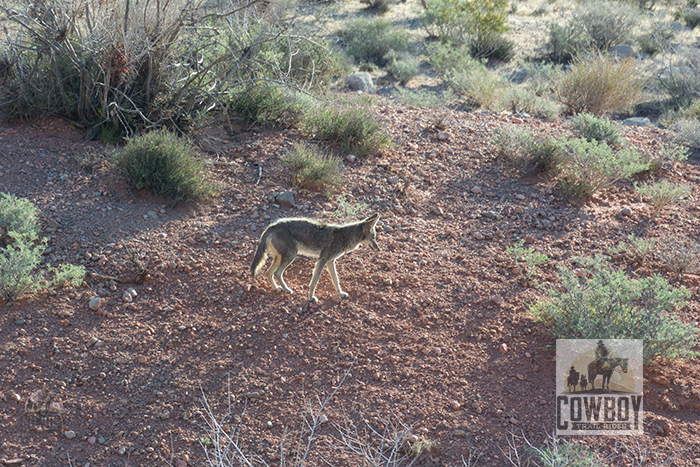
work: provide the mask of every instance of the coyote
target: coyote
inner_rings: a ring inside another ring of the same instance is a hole
[[[293,292],[285,283],[282,276],[285,270],[299,254],[317,258],[309,288],[309,301],[317,302],[314,292],[323,269],[327,267],[334,287],[341,298],[345,298],[349,295],[341,290],[335,266],[335,260],[344,254],[353,250],[363,243],[376,251],[380,249],[376,241],[375,227],[380,215],[376,213],[364,220],[342,225],[327,224],[317,220],[300,218],[287,218],[276,220],[267,227],[260,238],[250,270],[252,278],[258,274],[268,255],[272,256],[272,263],[265,273],[272,287],[277,291]],[[275,279],[282,285],[278,285]]]

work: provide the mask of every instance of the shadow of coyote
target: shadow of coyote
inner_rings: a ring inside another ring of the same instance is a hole
[[[375,227],[379,219],[379,214],[375,214],[363,220],[343,225],[327,224],[317,220],[300,218],[287,218],[276,220],[267,227],[260,238],[250,269],[253,278],[257,275],[265,262],[267,256],[272,256],[272,262],[265,274],[274,290],[293,293],[282,277],[285,270],[299,254],[306,256],[317,258],[309,288],[309,299],[312,303],[317,301],[314,293],[323,269],[327,267],[334,287],[341,298],[345,298],[349,295],[341,289],[336,271],[335,262],[340,256],[355,249],[361,244],[365,244],[375,251],[380,251],[376,239]]]

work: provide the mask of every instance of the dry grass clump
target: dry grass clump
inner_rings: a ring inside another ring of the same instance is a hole
[[[558,83],[556,91],[557,98],[571,114],[588,113],[598,116],[604,116],[627,109],[636,104],[640,97],[646,80],[637,62],[631,59],[617,60],[605,53],[595,53],[589,56],[578,56],[573,62],[569,71],[565,73]]]

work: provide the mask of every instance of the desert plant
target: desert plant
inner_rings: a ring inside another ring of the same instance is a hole
[[[74,287],[79,286],[83,281],[86,274],[86,270],[84,266],[80,266],[69,264],[62,264],[57,268],[49,268],[50,271],[54,276],[50,284],[62,287],[70,286]]]
[[[642,195],[649,200],[653,207],[653,212],[656,216],[661,210],[670,205],[679,203],[691,193],[691,189],[690,185],[686,184],[679,185],[667,180],[661,180],[655,183],[647,183],[641,184],[635,183],[635,189]]]
[[[47,239],[37,242],[36,235],[26,234],[18,234],[12,233],[13,243],[0,249],[0,296],[11,303],[27,294],[40,289],[43,285],[44,280],[42,274],[35,271],[39,265],[42,254],[46,246]]]
[[[612,268],[602,257],[577,259],[579,270],[575,271],[564,266],[559,267],[560,288],[552,288],[547,291],[549,298],[536,303],[531,310],[536,320],[544,324],[555,338],[597,339],[628,338],[644,340],[644,357],[647,362],[657,356],[672,359],[692,356],[699,353],[693,350],[699,331],[693,324],[685,324],[675,312],[684,306],[691,293],[683,287],[673,289],[664,278],[657,276],[632,279],[622,270]]]
[[[639,15],[636,9],[623,3],[603,0],[594,0],[580,5],[574,12],[572,23],[578,24],[591,41],[591,45],[599,50],[604,51],[613,46],[628,43],[632,38],[632,32],[639,20]]]
[[[379,18],[360,19],[349,22],[345,28],[338,35],[344,44],[346,53],[358,63],[370,62],[383,67],[387,62],[387,54],[392,51],[399,52],[409,52],[411,48],[410,38],[406,32],[394,27],[390,21]]]
[[[348,199],[348,194],[344,194],[338,198],[338,207],[334,212],[333,210],[334,215],[340,218],[344,221],[347,221],[356,217],[358,213],[360,213],[367,209],[369,205],[363,202],[352,204]]]
[[[497,147],[499,155],[507,160],[523,173],[546,173],[552,171],[559,164],[562,153],[561,145],[554,139],[547,137],[536,137],[530,132],[513,125],[505,126],[496,129],[493,142]]]
[[[388,12],[392,5],[396,3],[396,0],[361,0],[361,4],[362,3],[368,6],[366,7],[371,10],[376,11],[381,14]]]
[[[678,279],[682,280],[683,276],[688,273],[695,274],[700,274],[700,245],[694,240],[676,235],[668,235],[661,239],[655,254],[656,259],[660,261],[662,266],[668,271],[676,274]]]
[[[692,29],[700,25],[700,9],[696,6],[686,6],[678,9],[675,14],[676,19],[680,20],[688,27]]]
[[[671,136],[673,143],[677,146],[683,146],[692,150],[700,150],[700,120],[696,119],[680,119],[671,126],[672,135]]]
[[[559,100],[571,114],[590,113],[597,116],[603,116],[629,108],[636,104],[641,95],[645,80],[644,75],[634,60],[629,59],[617,60],[605,54],[595,53],[589,56],[584,55],[578,56],[573,62],[569,71],[562,76],[556,87],[556,93]]]
[[[129,138],[125,147],[114,155],[115,164],[133,187],[138,190],[147,189],[167,199],[172,204],[208,196],[214,193],[214,188],[203,176],[204,161],[197,156],[195,148],[187,141],[165,130],[157,130],[138,137]]]
[[[503,110],[504,83],[496,73],[490,70],[482,63],[476,62],[471,67],[463,69],[453,69],[448,71],[445,75],[446,80],[454,90],[465,97],[469,103],[485,109],[497,111]]]
[[[474,57],[478,58],[494,56],[508,59],[512,51],[513,44],[501,36],[507,29],[507,0],[422,0],[422,5],[424,9],[423,23],[429,35],[440,38],[442,42],[462,46],[466,45]]]
[[[419,67],[418,60],[409,54],[405,53],[398,53],[393,51],[386,55],[388,60],[387,70],[394,78],[398,80],[401,85],[404,85],[419,74]]]
[[[681,107],[685,107],[691,104],[693,100],[700,99],[700,51],[695,48],[687,48],[678,53],[674,61],[657,76],[657,85],[663,91],[669,94],[676,105]]]
[[[342,166],[340,161],[337,157],[324,153],[317,148],[305,143],[295,143],[291,149],[282,159],[283,164],[289,168],[294,174],[294,184],[300,187],[310,189],[314,191],[324,192],[327,196],[342,186],[343,181]]]
[[[576,444],[555,435],[548,435],[544,445],[537,446],[532,444],[523,433],[519,436],[512,432],[506,437],[507,443],[507,449],[500,448],[510,466],[517,467],[529,465],[532,460],[537,460],[536,465],[544,467],[604,467],[608,465],[605,459],[593,450],[584,445]],[[518,445],[525,445],[522,454]],[[526,458],[528,453],[531,459]]]
[[[359,156],[365,156],[375,153],[382,148],[390,144],[391,140],[382,130],[380,125],[372,112],[370,100],[364,99],[352,99],[343,101],[318,104],[308,114],[301,123],[302,129],[309,135],[315,138],[334,141],[340,144],[342,148]]]
[[[652,238],[648,238],[638,237],[633,234],[629,234],[626,241],[620,242],[617,247],[612,247],[607,250],[611,257],[616,258],[626,256],[638,264],[644,264],[652,257],[656,246],[656,241]]]
[[[610,146],[620,146],[622,139],[618,127],[606,117],[597,117],[591,114],[584,113],[576,116],[572,122],[572,128],[583,137],[590,141],[595,140],[601,142],[605,142]]]
[[[505,89],[502,99],[503,106],[507,109],[515,113],[520,113],[525,112],[530,115],[548,120],[557,120],[560,110],[557,103],[547,98],[538,95],[527,88],[519,86],[510,86]]]
[[[675,36],[675,32],[671,27],[669,22],[658,21],[654,21],[645,33],[641,34],[637,39],[641,52],[653,56],[668,50]]]
[[[275,4],[276,15],[255,1],[242,5],[236,2],[134,2],[129,0],[70,2],[40,0],[12,5],[4,3],[0,6],[16,34],[8,35],[3,52],[7,65],[0,88],[3,99],[0,108],[5,118],[14,119],[49,113],[74,118],[101,134],[105,127],[131,134],[141,129],[166,125],[183,127],[196,126],[213,114],[225,111],[225,102],[232,91],[255,80],[264,79],[306,87],[328,80],[335,67],[335,54],[321,41],[312,41],[283,18],[281,3]]]
[[[300,122],[307,108],[312,105],[311,98],[306,95],[279,85],[262,82],[257,82],[233,92],[227,103],[227,107],[235,114],[247,122],[254,122],[262,125],[293,126]]]
[[[19,198],[11,194],[0,192],[0,249],[8,243],[10,232],[14,232],[14,235],[25,235],[31,238],[36,237],[40,231],[40,227],[38,223],[38,209],[28,200],[23,198]]]
[[[533,250],[531,247],[525,248],[524,245],[524,240],[520,240],[520,241],[511,246],[506,246],[506,252],[512,257],[519,272],[518,272],[524,281],[528,281],[537,274],[537,267],[549,261],[548,256]]]
[[[547,58],[555,63],[568,63],[571,61],[583,51],[587,49],[590,41],[578,23],[570,23],[565,26],[555,23],[548,24],[548,40],[546,44],[547,54]]]
[[[588,196],[601,189],[611,186],[619,180],[628,179],[633,175],[648,169],[648,162],[644,162],[642,157],[635,148],[624,149],[616,153],[605,143],[583,139],[574,139],[570,140],[560,140],[559,144],[564,152],[558,167],[560,174],[560,185],[567,195],[578,198]]]

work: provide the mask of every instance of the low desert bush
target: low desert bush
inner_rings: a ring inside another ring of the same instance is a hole
[[[635,148],[624,149],[615,153],[605,142],[589,141],[581,138],[569,140],[559,140],[559,144],[562,150],[561,161],[558,166],[560,179],[560,186],[567,195],[576,198],[588,196],[601,189],[611,186],[619,180],[631,178],[634,174],[645,171],[649,165]]]
[[[83,282],[86,272],[85,266],[80,266],[69,264],[60,264],[58,268],[49,267],[49,270],[54,276],[50,284],[62,287],[71,286],[75,287],[80,285]]]
[[[667,180],[662,180],[654,183],[635,184],[635,189],[652,204],[654,215],[658,214],[663,209],[670,205],[679,203],[690,195],[691,191],[690,185],[686,184],[679,185]]]
[[[652,238],[637,237],[633,234],[629,234],[626,241],[619,242],[618,246],[609,248],[607,253],[613,258],[626,257],[638,264],[644,264],[652,257],[656,246],[656,241]]]
[[[677,54],[676,62],[671,66],[667,67],[662,73],[658,75],[656,83],[661,90],[669,95],[677,106],[683,107],[687,107],[691,104],[693,100],[700,99],[700,51],[695,48],[683,49],[679,54]]]
[[[561,77],[556,87],[556,93],[559,100],[571,114],[588,113],[598,116],[604,116],[627,109],[635,105],[639,100],[646,80],[641,70],[635,61],[630,59],[618,60],[601,53],[596,53],[587,56],[583,55],[576,58],[573,62],[570,69]]]
[[[556,140],[546,137],[536,137],[526,130],[522,130],[516,124],[496,129],[493,141],[497,148],[499,156],[510,162],[516,168],[523,173],[548,173],[554,170],[559,163],[562,152],[561,146]]]
[[[621,145],[622,139],[618,127],[606,117],[597,117],[591,114],[584,113],[576,116],[573,120],[572,127],[580,136],[585,138],[590,141],[595,140],[600,142],[604,142],[613,147]]]
[[[515,113],[520,113],[524,112],[532,116],[538,117],[550,121],[555,120],[559,117],[560,109],[560,105],[546,97],[541,97],[526,87],[517,85],[513,85],[506,88],[502,96],[502,104],[504,108]]]
[[[369,10],[375,11],[381,14],[383,14],[389,11],[392,5],[396,4],[396,0],[361,0],[361,3],[366,5]]]
[[[696,6],[686,6],[678,9],[675,15],[676,19],[681,21],[688,27],[692,29],[696,28],[700,23],[700,9]]]
[[[686,273],[696,274],[700,274],[700,246],[696,239],[692,239],[678,235],[667,235],[660,240],[655,253],[656,258],[666,270],[675,274],[681,280]]]
[[[314,146],[304,143],[296,143],[286,155],[282,158],[282,163],[290,169],[294,175],[293,185],[315,191],[322,192],[328,196],[339,189],[343,183],[343,172],[340,160],[335,156],[324,153]]]
[[[386,68],[387,68],[388,73],[398,80],[401,85],[405,85],[411,80],[419,74],[419,63],[417,59],[408,53],[399,53],[392,51],[386,57],[388,61]]]
[[[263,125],[292,126],[300,122],[307,108],[312,105],[310,97],[282,86],[261,82],[245,87],[232,93],[227,105],[231,112],[247,122],[256,123]]]
[[[358,63],[372,63],[383,67],[388,61],[387,56],[391,51],[398,52],[409,52],[411,48],[410,37],[406,32],[393,26],[390,21],[379,18],[363,19],[352,20],[338,35],[344,44],[346,53]]]
[[[463,69],[451,69],[445,75],[445,79],[454,90],[465,97],[469,103],[484,109],[496,111],[503,110],[504,106],[503,100],[505,87],[503,81],[494,71],[490,70],[481,62],[475,61],[470,67]]]
[[[203,176],[204,161],[197,156],[195,148],[187,141],[165,130],[157,130],[138,137],[128,138],[125,148],[115,154],[115,164],[126,178],[132,187],[138,190],[147,189],[175,204],[182,201],[188,201],[208,196],[214,193],[214,188]]]
[[[549,258],[545,255],[534,250],[530,247],[524,247],[524,240],[521,240],[514,245],[506,247],[506,252],[512,257],[519,272],[523,280],[527,281],[536,276],[538,267],[548,262]]]
[[[374,153],[391,143],[390,139],[382,130],[381,126],[372,112],[371,103],[366,99],[351,99],[346,101],[331,103],[324,103],[316,105],[307,115],[301,124],[303,131],[313,138],[338,142],[342,148],[359,156],[366,156]]]
[[[674,123],[671,127],[672,132],[671,137],[674,144],[678,146],[683,146],[692,150],[700,150],[700,120],[696,119],[688,120],[690,119],[680,119]]]
[[[636,42],[639,44],[640,51],[649,55],[653,56],[668,50],[676,34],[669,22],[659,21],[654,21],[645,32],[639,35]]]
[[[537,302],[531,309],[537,320],[545,325],[554,337],[568,339],[644,339],[644,357],[647,362],[658,356],[671,359],[694,356],[699,352],[693,351],[699,331],[695,325],[685,323],[676,315],[677,310],[685,306],[690,294],[684,287],[673,289],[664,278],[657,276],[632,279],[622,270],[613,268],[602,257],[578,259],[578,267],[587,273],[580,277],[572,269],[562,266],[558,269],[561,287],[548,289],[548,299]]]
[[[590,41],[591,45],[598,50],[605,51],[614,45],[629,44],[633,38],[632,34],[639,21],[639,15],[638,10],[624,3],[620,2],[601,0],[594,0],[581,4],[574,12],[572,23],[579,24]]]
[[[546,44],[547,58],[555,63],[569,63],[577,56],[589,47],[589,41],[578,24],[570,24],[563,26],[557,23],[550,23],[548,26],[548,39]]]
[[[40,228],[38,221],[38,209],[28,200],[23,198],[19,198],[11,194],[0,192],[0,248],[4,247],[8,241],[10,232],[14,232],[17,235],[24,235],[34,239],[38,235]]]
[[[46,238],[37,243],[35,236],[24,234],[13,236],[13,242],[0,250],[0,296],[11,303],[25,295],[41,289],[44,281],[43,276],[35,271],[41,262],[41,257],[46,247]]]

